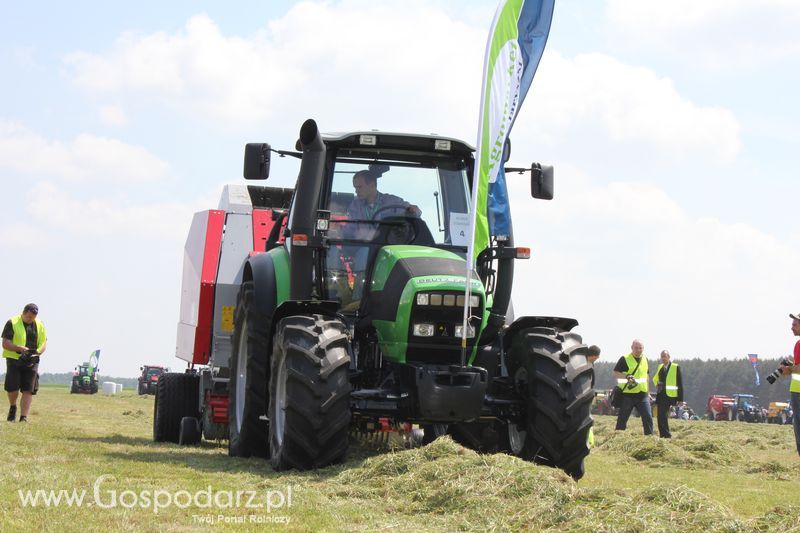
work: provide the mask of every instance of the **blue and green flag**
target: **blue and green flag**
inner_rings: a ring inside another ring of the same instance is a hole
[[[501,0],[492,23],[486,48],[474,173],[475,185],[472,190],[472,218],[467,259],[468,280],[479,254],[490,245],[490,236],[511,236],[510,213],[503,166],[503,154],[506,141],[530,86],[543,53],[549,33],[555,0]],[[467,324],[469,309],[465,304],[462,340],[462,360],[465,356]],[[468,295],[470,284],[469,280],[464,290]]]
[[[100,350],[99,349],[92,352],[90,356],[89,361],[90,372],[98,371],[99,365]]]
[[[511,235],[510,212],[503,168],[503,149],[520,108],[529,89],[543,53],[549,32],[554,8],[554,0],[503,0],[497,8],[486,48],[474,176],[477,176],[477,183],[472,192],[473,220],[471,227],[472,236],[468,264],[473,265],[476,257],[489,245],[490,235]]]

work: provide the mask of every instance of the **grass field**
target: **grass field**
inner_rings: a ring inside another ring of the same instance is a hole
[[[424,448],[383,452],[365,443],[353,443],[347,463],[315,472],[275,474],[265,460],[228,458],[226,444],[206,443],[190,448],[151,442],[152,398],[125,392],[115,397],[70,395],[66,387],[47,386],[35,399],[29,424],[0,423],[3,466],[0,472],[0,531],[165,531],[285,529],[291,531],[324,530],[446,530],[673,531],[800,531],[800,504],[791,503],[800,492],[800,460],[795,453],[791,426],[674,421],[672,441],[643,437],[638,419],[632,418],[627,432],[615,434],[610,416],[596,419],[596,445],[587,461],[587,475],[578,484],[556,470],[535,466],[505,455],[480,456],[444,438]],[[85,491],[83,504],[23,504],[19,491]]]

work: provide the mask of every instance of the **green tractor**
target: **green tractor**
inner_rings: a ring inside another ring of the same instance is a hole
[[[299,174],[288,209],[276,210],[263,248],[248,254],[240,268],[228,373],[218,370],[215,375],[227,377],[229,455],[268,457],[275,470],[320,468],[344,460],[351,432],[406,431],[421,427],[423,444],[447,433],[459,443],[483,453],[504,452],[541,464],[561,468],[576,479],[583,475],[594,394],[591,386],[593,371],[580,336],[571,330],[579,323],[571,318],[532,316],[513,318],[511,299],[515,260],[529,257],[529,250],[515,247],[511,235],[493,235],[490,246],[478,257],[468,283],[466,262],[474,149],[460,140],[433,135],[413,135],[372,131],[323,136],[312,119],[302,125],[296,152],[278,151],[279,155],[300,158]],[[198,377],[199,386],[177,376],[160,381],[156,402],[173,402],[157,408],[154,435],[180,434],[157,419],[160,408],[172,425],[181,420],[180,441],[194,442],[202,430],[204,377]],[[243,171],[246,179],[267,179],[272,149],[266,144],[247,144]],[[553,168],[533,164],[529,170],[534,198],[552,199]],[[281,196],[270,189],[249,186],[249,195]],[[199,394],[201,401],[181,403],[183,391]],[[464,307],[469,306],[465,349],[462,345]],[[381,190],[370,199],[366,186]]]
[[[100,350],[95,350],[90,356],[90,361],[82,363],[81,365],[75,367],[73,373],[70,391],[71,394],[83,393],[84,394],[94,394],[98,392],[98,373],[99,369],[98,364],[99,360]]]

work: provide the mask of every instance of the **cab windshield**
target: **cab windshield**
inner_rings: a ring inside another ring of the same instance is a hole
[[[380,247],[391,244],[406,244],[441,247],[465,253],[469,237],[469,200],[467,180],[467,162],[462,159],[416,158],[412,160],[397,156],[377,159],[373,156],[369,158],[348,157],[338,158],[335,163],[327,208],[331,213],[328,235],[331,243],[326,256],[328,298],[341,300],[344,311],[357,309],[361,299],[368,267]]]
[[[328,207],[331,212],[331,226],[328,237],[370,241],[385,234],[377,231],[381,225],[401,222],[399,218],[417,218],[421,221],[419,232],[429,232],[432,244],[461,247],[467,247],[469,220],[469,205],[466,175],[466,163],[462,160],[430,161],[426,163],[385,160],[361,160],[350,158],[336,161]]]

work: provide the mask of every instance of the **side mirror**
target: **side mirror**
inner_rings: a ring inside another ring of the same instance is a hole
[[[532,163],[531,168],[531,194],[534,199],[552,200],[554,196],[554,170],[553,166],[542,165],[538,163]]]
[[[244,179],[267,179],[269,175],[270,159],[270,148],[269,144],[263,143],[248,143],[245,147],[244,166],[243,173]]]

